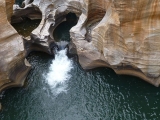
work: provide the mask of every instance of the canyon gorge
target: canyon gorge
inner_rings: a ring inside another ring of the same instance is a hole
[[[76,25],[70,29],[70,34],[71,40],[68,46],[68,50],[69,54],[78,56],[78,60],[83,69],[92,69],[100,67],[108,67],[114,70],[118,74],[122,74],[136,76],[157,87],[159,86],[160,82],[160,10],[160,0],[25,0],[21,6],[14,4],[15,0],[0,0],[0,46],[0,91],[11,87],[22,86],[28,73],[32,67],[26,59],[26,58],[31,51],[41,51],[52,55],[54,53],[52,49],[56,44],[53,34],[57,26],[66,20],[66,16],[71,13],[75,14],[77,18]],[[28,18],[32,20],[41,19],[39,26],[31,32],[30,36],[21,37],[17,31],[12,27],[11,23],[23,22],[24,18]]]

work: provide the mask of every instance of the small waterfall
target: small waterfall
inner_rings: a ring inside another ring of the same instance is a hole
[[[71,77],[69,72],[71,71],[72,67],[72,61],[69,59],[68,58],[66,54],[67,49],[64,49],[66,45],[62,44],[61,45],[62,50],[56,52],[55,57],[55,58],[52,62],[51,67],[50,65],[49,71],[46,78],[46,82],[48,83],[51,88],[52,91],[54,95],[57,95],[62,92],[66,92],[67,90],[67,83],[70,78]],[[64,43],[66,42],[61,42]]]
[[[61,42],[56,42],[57,46],[58,46],[58,50],[62,50],[66,48],[69,42],[65,41],[59,41]]]

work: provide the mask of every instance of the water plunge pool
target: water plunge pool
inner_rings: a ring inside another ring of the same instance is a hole
[[[0,102],[3,104],[3,108],[0,114],[0,119],[3,120],[76,120],[115,120],[154,119],[159,119],[160,115],[159,110],[160,112],[159,98],[160,100],[160,88],[157,88],[149,84],[134,77],[128,76],[123,76],[117,75],[111,70],[107,68],[101,68],[93,70],[86,72],[82,70],[78,63],[74,60],[75,58],[68,59],[66,55],[65,56],[65,51],[60,51],[63,53],[57,53],[57,58],[54,59],[53,56],[48,55],[44,53],[37,52],[33,52],[27,57],[28,61],[32,64],[33,68],[28,76],[24,87],[20,88],[13,88],[5,91],[1,96]],[[60,31],[56,33],[58,39],[65,39],[69,40],[68,33],[57,27]],[[62,36],[66,37],[58,38],[58,33]],[[57,66],[61,64],[64,69],[58,69],[62,66]],[[55,81],[58,79],[60,81]]]

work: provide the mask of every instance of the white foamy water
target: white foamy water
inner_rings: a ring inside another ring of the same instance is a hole
[[[66,54],[66,49],[60,51],[59,52],[58,50],[55,56],[55,59],[53,60],[46,77],[46,80],[49,85],[50,86],[52,91],[54,95],[56,95],[62,92],[66,92],[67,90],[67,83],[70,78],[71,77],[70,72],[72,68],[72,61],[69,59],[68,58]]]

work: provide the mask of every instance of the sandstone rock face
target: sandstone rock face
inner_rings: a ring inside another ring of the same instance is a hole
[[[27,44],[32,44],[33,43],[37,45],[37,49],[50,53],[51,44],[54,43],[53,31],[61,22],[65,20],[65,16],[70,12],[75,13],[79,19],[77,24],[70,30],[71,41],[70,52],[74,52],[71,50],[75,50],[79,58],[79,62],[84,69],[90,69],[98,67],[109,67],[113,69],[117,74],[124,74],[131,75],[139,77],[148,82],[158,87],[160,83],[160,18],[160,0],[44,0],[25,0],[25,8],[16,8],[15,11],[23,11],[27,10],[31,8],[39,9],[42,14],[42,20],[38,28],[34,30],[29,38],[27,38]],[[26,16],[32,16],[29,12]],[[26,49],[29,50],[30,46]],[[43,50],[41,48],[47,48]]]
[[[6,88],[11,87],[18,86],[22,86],[26,76],[30,69],[28,62],[25,60],[25,56],[23,44],[23,39],[18,34],[15,30],[10,24],[7,19],[8,17],[9,21],[12,13],[12,8],[14,1],[12,0],[0,0],[0,41],[0,91],[1,91]]]
[[[6,7],[5,5],[6,9],[7,17],[10,22],[10,19],[13,13],[13,8],[14,0],[5,0]]]

